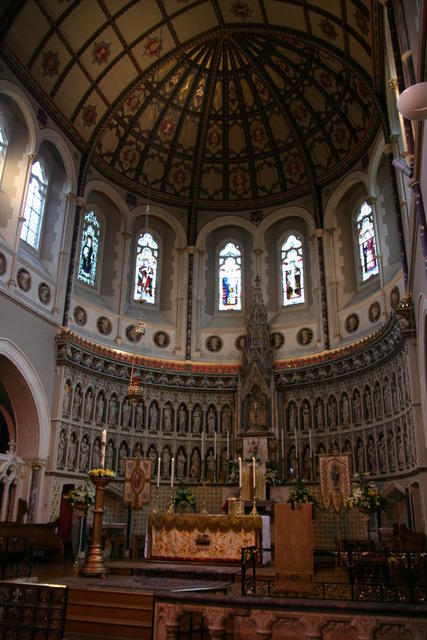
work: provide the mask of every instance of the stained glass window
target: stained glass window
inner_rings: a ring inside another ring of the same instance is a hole
[[[139,236],[137,243],[134,292],[134,299],[138,300],[142,299],[149,303],[155,303],[157,281],[159,250],[158,244],[149,232],[145,232]]]
[[[360,261],[362,276],[362,280],[365,281],[374,275],[379,273],[376,244],[373,213],[372,207],[365,201],[361,206],[360,211],[356,219]]]
[[[100,245],[101,233],[101,225],[94,211],[90,210],[85,213],[83,224],[78,274],[77,279],[93,287],[95,287],[97,263]]]
[[[228,242],[219,253],[219,303],[218,307],[220,311],[225,310],[241,310],[241,273],[242,261],[241,252],[237,244]]]
[[[286,239],[281,248],[281,266],[282,288],[282,302],[283,306],[288,306],[305,302],[304,281],[304,269],[303,250],[302,239],[292,233]]]
[[[0,120],[0,185],[2,179],[5,162],[6,154],[7,150],[8,142],[4,126],[4,125]]]
[[[34,248],[38,249],[44,209],[45,205],[47,189],[47,180],[45,172],[40,162],[36,161],[32,166],[24,212],[24,216],[25,220],[22,226],[21,233],[21,238]]]

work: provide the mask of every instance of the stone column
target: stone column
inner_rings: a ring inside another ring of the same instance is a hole
[[[187,316],[186,339],[186,346],[185,351],[187,360],[191,360],[192,342],[193,307],[193,289],[194,267],[194,254],[195,248],[193,245],[189,245],[186,249],[188,254],[188,277],[187,300]]]
[[[336,228],[327,228],[325,231],[327,235],[327,247],[329,258],[330,269],[329,284],[330,292],[331,296],[330,301],[330,311],[333,328],[333,336],[339,343],[342,339],[339,318],[338,291],[338,285],[334,245],[334,237]]]
[[[202,287],[202,271],[204,251],[199,249],[197,249],[195,253],[194,276],[193,283],[194,281],[194,292],[195,308],[193,326],[193,333],[195,337],[195,342],[194,346],[196,355],[200,355],[201,348],[200,339],[200,324],[203,300]]]
[[[183,284],[185,282],[184,273],[184,258],[185,248],[177,248],[176,251],[178,267],[177,268],[177,296],[175,300],[176,307],[175,322],[176,333],[175,338],[175,345],[173,351],[174,354],[178,354],[182,352],[183,326],[183,319],[182,314],[184,297]]]
[[[115,341],[117,345],[121,346],[122,339],[120,333],[120,329],[122,308],[123,292],[127,287],[127,283],[124,282],[124,273],[127,256],[128,243],[132,235],[128,232],[124,231],[121,234],[123,238],[123,249],[120,281],[119,290],[118,312],[117,317],[117,327]],[[132,290],[131,295],[133,299],[133,290],[134,282],[132,279],[131,284]]]
[[[71,209],[71,206],[75,197],[74,193],[68,192],[66,195],[66,202],[62,227],[61,238],[61,242],[59,250],[57,273],[52,311],[52,315],[54,316],[59,312],[58,304],[58,300],[60,297],[60,288],[64,280],[64,270],[65,260],[67,253],[66,247],[67,241],[67,234],[68,220]]]
[[[69,321],[69,315],[71,303],[71,299],[72,291],[77,248],[79,241],[80,215],[82,210],[86,205],[83,197],[76,197],[76,211],[72,239],[67,280],[66,285],[65,299],[63,319],[63,326],[67,328]]]
[[[15,276],[15,271],[22,228],[25,219],[24,214],[27,194],[31,173],[31,167],[37,158],[36,154],[30,153],[27,158],[27,166],[21,199],[19,215],[17,219],[15,239],[10,272],[8,283],[7,283],[9,287],[16,287]]]
[[[36,513],[36,504],[38,492],[39,475],[40,473],[41,465],[37,463],[32,463],[32,472],[30,488],[29,494],[27,522],[30,523],[34,522],[35,517]]]

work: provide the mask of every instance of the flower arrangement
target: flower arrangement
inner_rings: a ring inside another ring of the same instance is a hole
[[[276,462],[268,460],[266,463],[265,480],[266,484],[272,486],[277,486],[283,483],[283,479],[277,469]]]
[[[87,482],[78,484],[78,486],[68,492],[64,498],[67,503],[74,507],[80,507],[86,510],[95,503],[95,487]]]
[[[115,478],[116,474],[115,472],[109,469],[99,468],[94,468],[96,469],[91,469],[88,473],[88,474],[91,478],[96,477],[101,477],[108,478],[112,479]]]
[[[315,508],[317,505],[317,501],[314,496],[309,493],[302,478],[297,477],[295,486],[292,488],[287,501],[289,503],[293,506],[297,503],[301,503],[312,504]]]
[[[239,481],[239,467],[238,462],[234,460],[230,460],[228,463],[228,469],[227,478],[225,484],[228,485],[238,485]]]
[[[352,493],[344,500],[344,507],[348,510],[357,510],[363,513],[370,513],[385,509],[387,505],[387,501],[381,493],[380,489],[372,481],[368,481],[366,475],[360,475],[356,474],[356,478],[359,483],[352,489]]]
[[[175,512],[181,507],[185,508],[187,504],[194,512],[196,509],[196,503],[195,499],[190,490],[185,484],[182,483],[175,487],[173,501],[173,505]]]

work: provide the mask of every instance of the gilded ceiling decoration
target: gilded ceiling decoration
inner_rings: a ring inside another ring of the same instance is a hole
[[[69,130],[88,153],[89,162],[131,192],[143,194],[151,182],[151,199],[199,209],[221,210],[257,207],[283,202],[321,186],[346,171],[366,151],[382,120],[376,92],[381,83],[381,69],[377,62],[379,22],[369,0],[63,0],[28,0],[13,20],[5,39],[5,57],[42,101],[48,113]]]

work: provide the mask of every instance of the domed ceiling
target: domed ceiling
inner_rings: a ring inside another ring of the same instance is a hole
[[[380,30],[377,3],[359,0],[138,0],[28,0],[14,18],[5,39],[5,56],[51,114],[78,139],[81,148],[87,152],[88,162],[133,193],[145,194],[150,183],[152,199],[195,209],[225,210],[258,207],[284,202],[320,187],[347,170],[367,149],[382,120],[376,91],[382,87],[381,68],[377,62]]]

